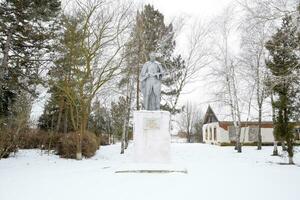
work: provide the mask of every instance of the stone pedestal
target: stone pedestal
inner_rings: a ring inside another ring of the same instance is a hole
[[[143,110],[134,112],[133,131],[133,146],[134,150],[133,159],[133,163],[129,163],[122,166],[115,171],[115,173],[175,173],[173,172],[182,173],[187,173],[187,169],[183,167],[175,165],[171,163],[171,156],[170,150],[171,146],[170,123],[170,113],[166,111],[149,111]]]
[[[137,163],[170,163],[170,145],[171,141],[170,130],[170,113],[166,111],[149,111],[143,110],[134,112],[133,142],[134,146],[134,161]]]

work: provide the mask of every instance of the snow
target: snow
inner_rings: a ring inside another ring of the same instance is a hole
[[[294,200],[299,200],[300,172],[300,153],[296,152],[295,159],[297,165],[293,166],[276,164],[280,162],[286,162],[285,158],[270,156],[273,147],[263,147],[263,151],[258,151],[253,147],[244,147],[242,154],[235,153],[232,147],[222,147],[204,144],[171,144],[173,164],[187,167],[188,173],[165,173],[161,174],[151,173],[115,173],[116,169],[131,162],[132,144],[123,156],[119,154],[120,144],[102,147],[93,158],[80,161],[59,158],[58,156],[37,150],[20,150],[16,155],[6,159],[0,160],[0,200],[42,200],[65,199],[80,200],[84,199],[127,200],[180,199],[211,200],[215,199],[246,200],[264,200],[268,199],[277,200],[287,199]]]

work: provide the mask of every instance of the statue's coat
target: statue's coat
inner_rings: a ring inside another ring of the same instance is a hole
[[[160,108],[161,85],[161,81],[164,71],[160,63],[156,61],[148,61],[143,65],[140,76],[141,84],[141,90],[143,95],[144,101],[144,109],[147,110],[159,110]]]

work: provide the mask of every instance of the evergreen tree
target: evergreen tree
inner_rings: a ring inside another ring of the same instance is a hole
[[[281,28],[277,30],[276,34],[272,38],[271,40],[266,43],[266,47],[270,54],[271,59],[267,62],[267,66],[270,70],[272,74],[274,79],[272,84],[272,88],[273,92],[277,97],[273,102],[275,110],[275,132],[278,137],[284,139],[287,144],[287,150],[289,158],[289,163],[292,164],[293,162],[293,139],[294,133],[292,120],[295,113],[295,108],[294,104],[296,95],[298,92],[295,86],[299,85],[299,79],[295,73],[296,68],[298,67],[299,63],[298,64],[297,48],[299,48],[299,44],[297,36],[297,28],[293,25],[291,16],[286,16],[283,20]]]
[[[116,102],[112,102],[111,105],[111,112],[113,133],[115,138],[119,140],[121,139],[123,126],[125,114],[126,114],[126,100],[124,97],[120,97],[118,101]]]
[[[44,64],[48,63],[50,57],[51,47],[51,42],[54,38],[55,20],[60,10],[60,0],[36,0],[32,1],[22,0],[2,0],[0,4],[0,62],[0,117],[7,117],[12,114],[11,110],[18,94],[23,91],[26,91],[32,94],[35,94],[35,87],[38,82],[39,84],[39,68]]]
[[[77,117],[73,117],[75,108],[74,107],[75,102],[70,102],[70,99],[66,95],[65,90],[70,94],[76,93],[75,80],[80,77],[74,76],[74,66],[79,66],[83,64],[84,60],[82,56],[83,53],[80,47],[80,42],[83,37],[83,32],[79,27],[82,22],[80,17],[76,18],[72,16],[62,16],[60,24],[64,31],[59,35],[59,39],[55,45],[56,49],[57,57],[54,62],[54,66],[48,71],[49,79],[48,84],[50,88],[48,93],[52,94],[45,107],[44,111],[39,120],[39,127],[42,129],[65,133],[71,131],[76,130]],[[79,101],[75,99],[76,95],[71,95],[74,101]],[[74,118],[76,121],[72,121]]]
[[[136,88],[136,109],[140,110],[140,82],[139,78],[142,65],[149,60],[149,52],[156,52],[158,56],[158,61],[161,62],[166,71],[168,72],[163,80],[162,93],[162,108],[170,111],[174,114],[175,110],[173,105],[175,100],[174,99],[180,91],[173,87],[172,87],[181,75],[180,69],[184,67],[184,63],[180,57],[174,58],[172,56],[175,46],[173,26],[172,24],[166,25],[164,21],[164,16],[157,10],[155,10],[153,6],[148,4],[144,6],[143,10],[141,12],[137,12],[135,23],[131,34],[131,38],[127,45],[126,54],[128,58],[127,61],[128,68],[134,68],[133,72]]]
[[[106,107],[102,106],[99,100],[97,99],[96,99],[92,107],[92,112],[90,116],[89,121],[88,129],[92,132],[93,132],[98,136],[104,136],[105,133],[108,137],[111,135],[112,126],[111,128],[111,116],[109,111]]]

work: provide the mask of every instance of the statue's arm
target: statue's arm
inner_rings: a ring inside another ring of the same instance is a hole
[[[160,73],[163,74],[165,73],[165,71],[161,64],[159,62]]]
[[[159,72],[157,78],[159,79],[163,78],[162,77],[165,73],[165,71],[161,64],[161,63],[158,62],[157,65],[158,63]]]
[[[142,68],[140,75],[140,81],[144,81],[147,77],[147,67],[146,63],[145,63]]]

